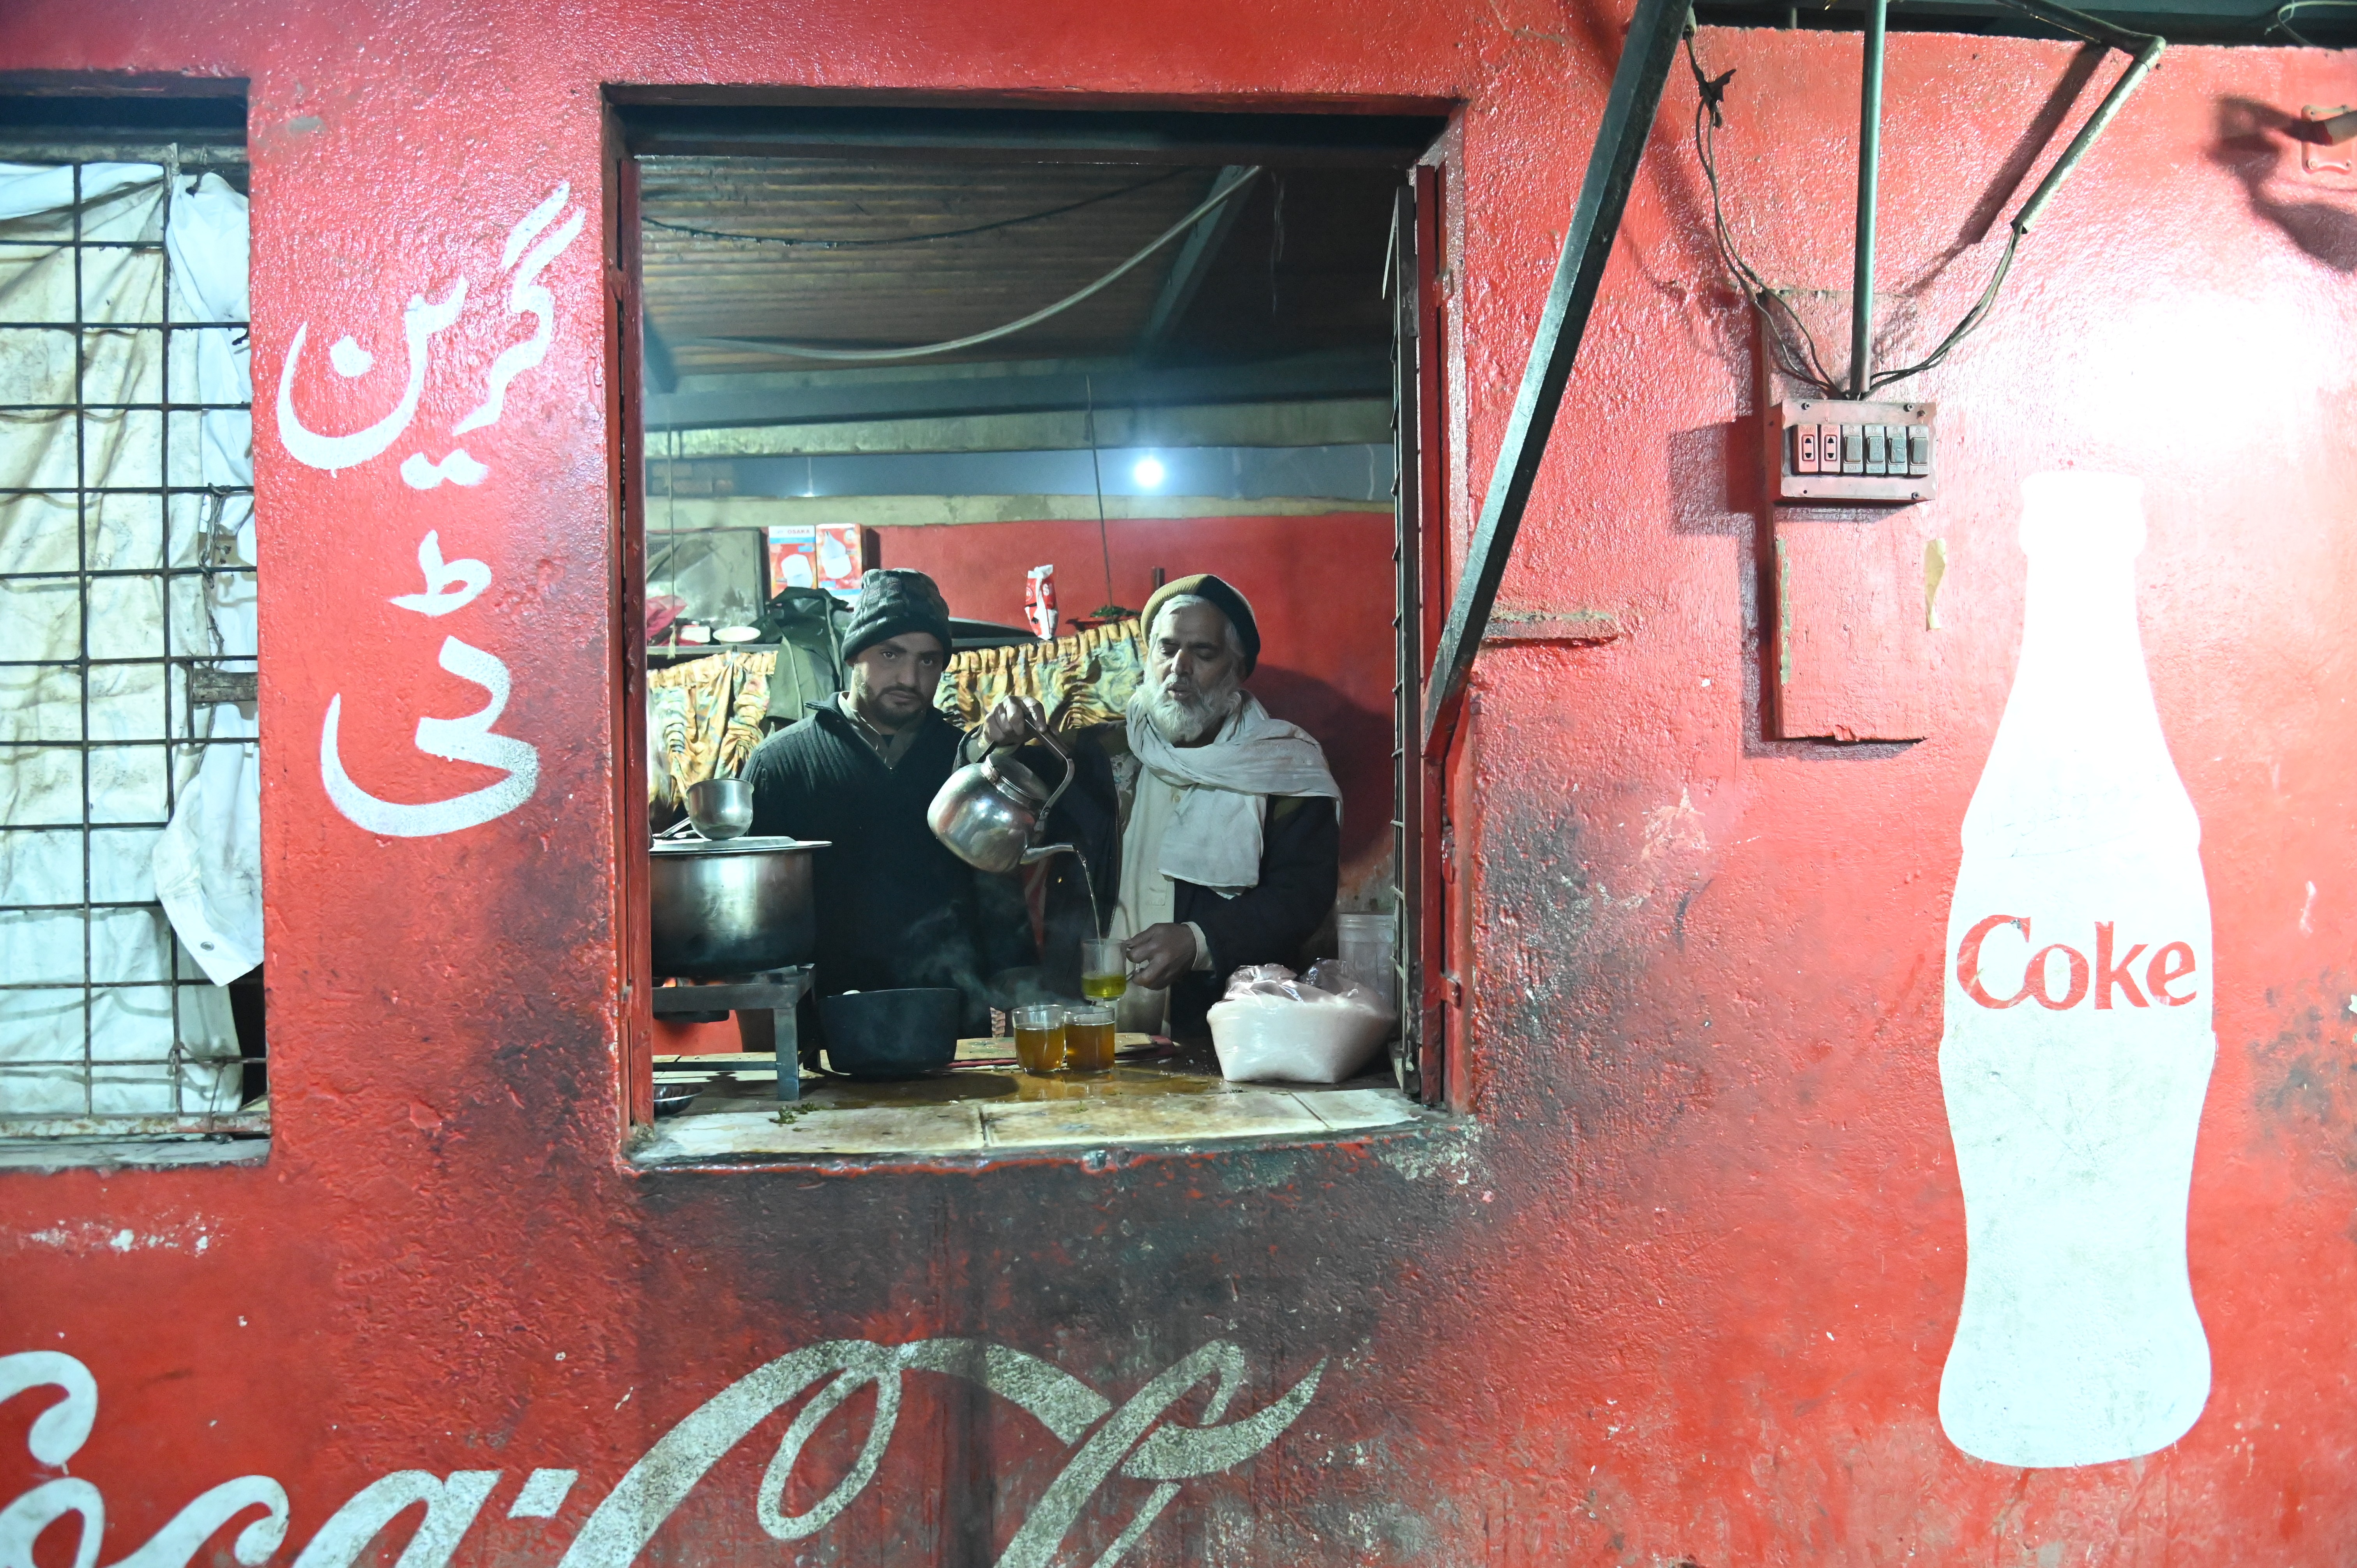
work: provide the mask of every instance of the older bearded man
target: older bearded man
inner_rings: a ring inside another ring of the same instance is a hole
[[[1146,679],[1127,707],[1126,723],[1076,736],[1075,760],[1082,775],[1049,830],[1083,846],[1112,910],[1107,934],[1123,939],[1133,983],[1120,1007],[1124,1029],[1196,1035],[1226,975],[1243,964],[1298,961],[1301,947],[1330,913],[1338,885],[1340,792],[1314,736],[1272,715],[1243,686],[1260,655],[1260,634],[1249,602],[1217,575],[1178,578],[1155,593],[1144,609]],[[1074,961],[1087,918],[1060,886],[1049,901],[1047,963],[1052,974]],[[1020,713],[1039,716],[1028,699],[1006,699],[986,726],[992,741],[1016,733]]]

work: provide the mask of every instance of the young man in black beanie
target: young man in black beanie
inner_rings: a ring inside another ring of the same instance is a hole
[[[930,576],[909,569],[866,571],[844,639],[846,690],[758,746],[744,771],[754,795],[753,833],[825,841],[832,846],[815,855],[813,887],[818,929],[816,988],[821,994],[913,986],[956,986],[968,995],[968,1026],[980,1028],[987,1018],[983,984],[996,970],[1029,961],[1031,954],[1020,893],[1009,880],[975,874],[937,840],[925,822],[925,808],[961,759],[962,731],[932,703],[951,648],[947,603]]]

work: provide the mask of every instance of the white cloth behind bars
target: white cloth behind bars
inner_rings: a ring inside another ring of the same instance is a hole
[[[92,660],[143,658],[170,651],[220,658],[225,670],[253,669],[253,515],[249,497],[88,495],[78,552],[75,487],[251,486],[251,416],[242,410],[219,413],[91,413],[78,435],[71,413],[0,415],[0,487],[40,492],[0,500],[0,573],[197,566],[213,532],[212,560],[247,567],[214,578],[90,577],[86,617],[73,576],[0,584],[0,660],[75,660],[86,620]],[[0,906],[161,901],[192,957],[218,985],[260,961],[257,728],[234,704],[198,715],[197,732],[243,744],[172,748],[104,744],[163,738],[167,681],[177,718],[186,690],[181,671],[150,664],[93,665],[87,673],[90,750],[0,746],[0,824],[20,830],[0,833]],[[0,911],[0,976],[17,988],[0,992],[0,1110],[16,1113],[149,1113],[235,1108],[237,1044],[225,992],[183,987],[175,1022],[172,940],[151,909]],[[159,331],[121,330],[162,320],[162,258],[154,252],[85,250],[81,269],[86,403],[247,403],[251,390],[242,328],[177,333],[168,358]],[[81,231],[85,240],[164,240],[171,263],[171,321],[243,320],[246,315],[247,202],[216,176],[179,178],[165,232],[163,168],[152,164],[83,165]],[[0,165],[0,318],[69,323],[76,319],[71,169]],[[0,668],[0,739],[80,740],[83,695],[70,669]],[[16,332],[0,351],[0,403],[64,404],[76,400],[73,333]],[[177,793],[168,828],[105,826],[162,818],[167,768]],[[81,822],[86,787],[91,823],[86,882]],[[96,987],[82,1063],[84,979]],[[177,1078],[161,1063],[178,1042],[187,1060]],[[169,418],[168,474],[159,467],[161,419]]]
[[[194,777],[182,781],[170,824],[155,846],[153,865],[157,895],[181,940],[215,985],[226,984],[262,962],[258,745],[201,747]],[[167,235],[175,292],[193,312],[186,320],[248,320],[248,213],[246,198],[210,174],[174,198]],[[241,408],[201,414],[201,482],[250,490],[253,481],[252,414]],[[197,386],[201,402],[251,403],[252,392],[246,333],[227,328],[195,332]],[[252,671],[257,644],[253,577],[248,572],[211,579],[211,625],[221,637],[224,670]],[[250,567],[255,546],[251,496],[228,497],[217,520],[209,503],[201,519]],[[215,706],[207,733],[213,738],[259,736],[256,720],[233,703]]]

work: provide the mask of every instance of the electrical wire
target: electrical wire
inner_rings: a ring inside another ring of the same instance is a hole
[[[1825,368],[1813,337],[1782,295],[1772,289],[1742,255],[1726,217],[1716,154],[1716,134],[1724,123],[1720,106],[1733,70],[1715,79],[1706,75],[1695,49],[1694,28],[1690,21],[1683,39],[1698,92],[1693,138],[1711,197],[1716,241],[1723,259],[1743,286],[1748,303],[1760,314],[1770,352],[1780,371],[1830,400],[1841,397],[1840,383]],[[1778,319],[1779,310],[1799,340],[1797,349]]]
[[[1874,374],[1867,383],[1869,393],[1934,368],[1984,323],[2006,281],[2024,231],[2018,227],[2009,227],[2004,250],[1983,291],[1974,306],[1931,353],[1911,365]]]
[[[850,250],[902,247],[972,236],[1048,220],[1149,188],[1194,171],[1180,166],[1125,187],[1048,209],[956,230],[903,237],[846,240],[750,234],[712,230],[641,216],[641,223],[647,227],[707,240],[775,245],[784,248],[819,250]]]
[[[2280,31],[2303,47],[2319,47],[2290,27],[2288,17],[2303,10],[2320,8],[2357,8],[2357,0],[2292,0],[2287,4],[2282,5],[2274,12],[2268,26],[2262,35]]]
[[[1272,204],[1272,240],[1267,263],[1267,277],[1272,319],[1279,314],[1279,265],[1286,249],[1285,198],[1286,185],[1282,173],[1274,177],[1274,195]]]
[[[1101,619],[1116,619],[1123,613],[1114,601],[1110,560],[1109,540],[1103,487],[1100,454],[1094,420],[1092,377],[1084,377],[1084,432],[1090,449],[1095,501],[1104,573],[1105,600],[1097,612]]]
[[[1712,200],[1715,231],[1722,257],[1746,288],[1748,297],[1767,328],[1770,352],[1780,371],[1827,400],[1844,401],[1845,385],[1826,370],[1814,338],[1788,301],[1766,283],[1739,252],[1725,214],[1716,156],[1716,133],[1724,122],[1720,107],[1734,70],[1710,79],[1700,66],[1690,24],[1684,41],[1699,95],[1695,122],[1695,142]],[[1911,364],[1871,375],[1866,384],[1868,394],[1934,369],[1986,322],[2007,277],[2024,231],[2018,220],[2009,229],[2002,253],[1976,302],[1928,355]],[[2295,4],[2357,4],[2357,0],[2293,0]],[[1779,311],[1799,340],[1797,349],[1778,321]]]
[[[1114,268],[1082,288],[1024,317],[995,328],[937,343],[893,349],[847,349],[804,343],[724,338],[700,338],[683,340],[695,346],[723,348],[816,360],[866,362],[903,360],[957,351],[1013,335],[1046,320],[1102,291],[1183,234],[1223,203],[1251,186],[1263,170],[1256,165],[1218,186],[1205,200]]]

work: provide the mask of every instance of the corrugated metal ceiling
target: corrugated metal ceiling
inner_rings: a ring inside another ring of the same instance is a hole
[[[845,348],[892,347],[943,340],[996,326],[1030,312],[1094,280],[1177,221],[1206,197],[1218,170],[1082,164],[946,164],[829,159],[652,157],[642,159],[643,270],[648,317],[682,373],[823,368],[816,363],[694,343],[713,337],[784,339]],[[965,358],[1069,356],[1123,351],[1135,340],[1179,247],[1176,242],[1095,296],[1013,340],[972,350]],[[1079,209],[975,234],[911,244],[833,248],[702,237],[677,229],[819,242],[886,242],[996,223],[1085,201]]]

